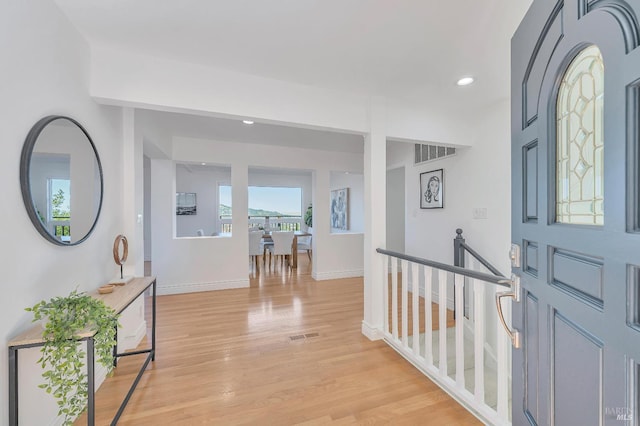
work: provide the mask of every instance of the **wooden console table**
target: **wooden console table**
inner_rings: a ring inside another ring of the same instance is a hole
[[[116,287],[113,293],[101,295],[96,292],[91,293],[92,297],[101,300],[118,314],[124,310],[149,288],[153,287],[152,305],[151,348],[123,353],[118,353],[117,344],[114,348],[114,365],[116,365],[119,357],[143,354],[149,354],[139,371],[137,376],[112,421],[111,425],[115,425],[121,416],[141,377],[150,362],[155,360],[156,301],[156,280],[153,276],[134,279],[125,285]],[[18,353],[19,349],[43,346],[44,342],[42,335],[43,331],[41,325],[34,325],[33,327],[8,342],[9,356],[9,424],[13,426],[18,426]],[[87,423],[92,426],[95,424],[95,391],[94,332],[88,330],[79,335],[79,341],[87,341],[87,370],[88,382]],[[116,343],[117,341],[117,328],[116,330]]]

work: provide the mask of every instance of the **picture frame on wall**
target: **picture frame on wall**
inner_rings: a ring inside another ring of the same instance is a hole
[[[420,209],[440,209],[444,207],[444,182],[443,169],[431,170],[433,171],[424,172],[420,174]]]
[[[197,213],[196,193],[178,192],[176,194],[176,215],[196,215]]]
[[[331,191],[330,204],[331,208],[330,213],[330,224],[332,229],[344,230],[345,231],[349,229],[349,201],[348,197],[349,195],[349,188],[343,188]]]

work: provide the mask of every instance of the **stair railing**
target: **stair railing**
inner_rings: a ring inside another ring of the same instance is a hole
[[[509,395],[510,353],[509,344],[496,315],[487,315],[490,297],[496,293],[495,289],[504,287],[511,288],[510,295],[519,293],[515,283],[501,274],[487,262],[479,261],[490,273],[469,269],[459,265],[450,265],[383,249],[376,250],[383,257],[383,304],[384,308],[383,337],[388,344],[441,387],[454,396],[460,403],[486,423],[506,425],[510,423],[510,399]],[[453,319],[453,309],[464,313],[464,290],[465,282],[473,291],[475,309],[470,320],[461,315]],[[477,253],[465,244],[461,231],[456,234],[458,241],[455,246],[462,259],[465,252],[476,258]],[[489,342],[496,347],[495,354],[484,356],[488,349],[487,332],[491,327],[496,331],[491,334],[496,342]]]

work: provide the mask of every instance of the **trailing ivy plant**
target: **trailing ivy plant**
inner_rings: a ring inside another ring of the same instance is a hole
[[[45,382],[38,386],[56,398],[59,410],[58,415],[64,417],[64,425],[71,425],[77,416],[84,410],[87,403],[87,373],[81,370],[85,365],[86,356],[79,333],[88,329],[96,332],[94,339],[96,358],[110,372],[113,367],[113,347],[116,341],[117,314],[100,300],[74,290],[66,297],[56,297],[46,301],[42,301],[27,310],[34,313],[33,322],[45,319],[43,334],[44,344],[41,351],[42,355],[38,362],[44,370],[43,375]]]

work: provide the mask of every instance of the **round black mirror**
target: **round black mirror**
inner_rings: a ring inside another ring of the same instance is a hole
[[[49,116],[41,119],[34,125],[28,134],[23,147],[20,166],[20,178],[23,200],[30,219],[39,233],[49,241],[58,245],[77,245],[86,239],[94,229],[101,210],[103,194],[103,179],[101,163],[94,144],[86,130],[74,119],[62,116]]]

